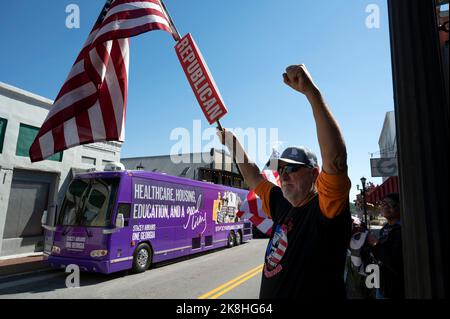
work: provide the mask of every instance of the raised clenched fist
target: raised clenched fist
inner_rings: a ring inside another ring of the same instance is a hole
[[[283,74],[284,82],[289,86],[295,90],[306,95],[318,90],[312,79],[312,78],[307,69],[303,64],[298,65],[293,65],[286,68],[286,73]]]

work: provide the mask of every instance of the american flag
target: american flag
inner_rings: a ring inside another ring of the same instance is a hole
[[[128,38],[144,32],[155,30],[165,30],[173,35],[170,24],[169,19],[158,0],[108,0],[105,5],[87,40],[77,58],[51,109],[37,135],[30,149],[30,158],[32,162],[40,161],[56,153],[77,145],[109,140],[124,141],[124,130],[126,110],[129,56],[129,42]]]
[[[279,230],[274,237],[273,241],[271,243],[271,251],[266,257],[267,264],[274,268],[277,267],[283,257],[288,246],[287,229],[287,225],[278,226]]]
[[[260,198],[256,194],[254,190],[250,190],[248,194],[246,199],[242,205],[239,212],[238,211],[237,216],[241,218],[250,220],[254,224],[257,229],[266,235],[270,236],[272,232],[273,221],[266,215],[262,208],[262,203]],[[278,186],[280,186],[279,174],[275,171],[266,169],[262,171],[263,177]]]

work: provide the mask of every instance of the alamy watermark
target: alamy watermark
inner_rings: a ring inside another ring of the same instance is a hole
[[[370,289],[376,288],[376,289],[380,288],[380,270],[378,265],[376,264],[370,264],[366,266],[365,272],[368,274],[366,278],[365,283],[367,288]]]
[[[366,13],[370,14],[366,17],[365,24],[368,29],[379,29],[380,27],[380,9],[379,5],[375,4],[370,4],[366,6]]]
[[[183,163],[201,163],[208,162],[210,158],[210,150],[216,146],[223,146],[218,142],[217,129],[213,127],[202,129],[201,120],[194,120],[192,130],[180,127],[172,130],[170,134],[170,140],[175,142],[170,150],[171,161],[176,164]],[[234,128],[232,129],[226,128],[235,134],[237,138],[242,144],[250,159],[256,162],[267,162],[274,149],[276,149],[280,143],[278,140],[278,128]],[[244,163],[244,155],[241,151],[234,154],[237,163]],[[227,138],[225,142],[231,155],[233,156],[233,149],[232,150],[233,141]],[[229,163],[232,159],[226,159]],[[192,154],[194,156],[186,156]]]
[[[80,269],[78,265],[72,264],[66,267],[65,271],[66,273],[70,273],[66,278],[66,279],[65,283],[67,288],[79,288],[80,286]]]
[[[66,6],[65,11],[68,14],[66,18],[65,24],[68,29],[80,29],[80,9],[78,5],[73,3]],[[366,17],[365,24],[368,29],[380,29],[380,9],[379,5],[375,4],[368,4],[365,9],[365,12],[370,14]]]
[[[79,29],[80,27],[80,9],[78,5],[76,4],[70,4],[66,6],[65,12],[69,14],[67,15],[66,19],[65,24],[68,29]]]

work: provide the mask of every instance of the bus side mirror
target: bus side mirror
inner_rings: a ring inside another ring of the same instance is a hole
[[[43,213],[41,220],[41,225],[46,225],[47,223],[48,211],[46,210],[44,210]]]
[[[124,216],[123,214],[118,214],[116,219],[115,226],[116,224],[116,228],[124,228],[125,221]]]

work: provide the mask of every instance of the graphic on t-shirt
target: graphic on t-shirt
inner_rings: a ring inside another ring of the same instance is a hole
[[[272,270],[278,266],[282,259],[284,255],[288,245],[287,233],[287,229],[286,225],[277,225],[274,235],[268,246],[266,253],[266,262],[267,270]]]

